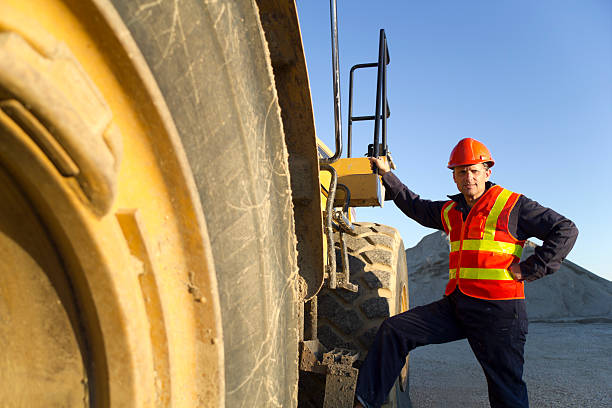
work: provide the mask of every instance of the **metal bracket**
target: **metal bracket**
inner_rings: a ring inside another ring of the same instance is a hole
[[[329,352],[323,354],[323,364],[327,366],[327,372],[324,403],[323,408],[332,408],[351,407],[354,401],[357,378],[359,370],[352,366],[360,354],[356,351],[336,348]]]
[[[326,376],[325,394],[323,408],[349,408],[353,406],[357,379],[359,370],[353,367],[359,356],[359,352],[352,350],[337,348],[327,352],[325,348],[318,340],[300,342],[300,370],[322,374]]]
[[[351,292],[358,292],[358,286],[350,282],[350,273],[348,253],[346,241],[344,240],[345,233],[341,231],[339,232],[341,248],[342,266],[342,273],[337,274],[337,286],[345,289]]]
[[[333,210],[333,219],[336,224],[335,226],[339,233],[341,246],[342,268],[342,273],[337,275],[337,286],[356,293],[358,289],[357,285],[350,283],[350,272],[349,267],[347,246],[344,237],[344,233],[353,233],[355,229],[351,222],[345,214],[348,213],[350,202],[350,190],[346,185],[338,183],[336,187],[345,191],[345,201],[342,209]]]

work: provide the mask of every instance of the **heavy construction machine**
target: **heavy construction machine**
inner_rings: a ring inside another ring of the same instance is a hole
[[[334,79],[337,104],[335,152],[316,140],[307,72],[295,4],[285,0],[0,0],[0,349],[0,407],[264,407],[351,406],[357,370],[378,325],[387,316],[408,309],[407,274],[403,244],[396,229],[372,223],[356,223],[350,214],[352,206],[381,205],[384,195],[379,175],[373,174],[367,158],[341,158],[338,76]],[[386,41],[382,32],[379,62],[362,67],[379,67],[374,138],[369,155],[387,156],[385,126],[388,111],[385,92]],[[337,35],[333,68],[337,74]],[[332,24],[335,20],[335,2],[331,0]],[[398,406],[393,392],[388,405]],[[350,116],[350,122],[367,118]]]

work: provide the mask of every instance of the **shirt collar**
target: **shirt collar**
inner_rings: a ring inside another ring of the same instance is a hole
[[[447,197],[456,202],[460,208],[468,209],[469,208],[466,201],[464,196],[460,193],[452,195],[448,195]],[[495,185],[495,183],[488,181],[485,184],[485,192],[489,190],[491,187]]]

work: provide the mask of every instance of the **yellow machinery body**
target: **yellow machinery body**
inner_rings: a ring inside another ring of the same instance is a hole
[[[215,407],[264,406],[295,407],[298,403],[298,345],[303,336],[303,305],[318,295],[324,284],[327,259],[323,219],[330,173],[320,171],[309,86],[295,3],[282,0],[156,1],[134,0],[0,0],[0,322],[0,407]],[[367,159],[343,159],[334,164],[341,182],[351,189],[351,207],[381,205],[384,194],[379,176],[372,174]],[[340,189],[334,204],[344,203]],[[385,230],[396,241],[399,236]]]
[[[361,158],[342,158],[332,164],[338,174],[338,183],[345,185],[350,191],[350,207],[382,207],[384,203],[384,188],[379,175],[373,173],[369,159],[366,156]],[[343,190],[340,190],[337,195],[334,206],[339,207],[344,203],[346,198]]]
[[[337,172],[338,179],[338,183],[346,186],[350,191],[350,208],[363,207],[383,207],[385,192],[380,176],[373,172],[370,160],[366,157],[359,157],[357,158],[341,158],[331,164]],[[328,172],[322,172],[320,176],[321,181],[322,193],[321,199],[322,203],[321,210],[325,210],[327,195],[327,191],[329,187],[331,176]],[[343,207],[346,201],[344,190],[339,189],[335,198],[334,207]],[[321,151],[325,152],[326,156],[329,157],[334,154],[321,140],[317,138],[317,145]],[[384,156],[383,160],[388,160]]]

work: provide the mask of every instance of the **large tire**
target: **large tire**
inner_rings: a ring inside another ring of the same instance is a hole
[[[205,2],[194,0],[181,2],[180,9],[173,2],[157,2],[153,7],[149,1],[116,1],[115,4],[151,67],[176,123],[196,181],[211,241],[221,303],[225,353],[226,406],[234,407],[274,405],[293,406],[297,391],[297,336],[295,279],[297,271],[294,234],[286,151],[271,67],[257,9],[253,1],[231,1]],[[159,47],[157,38],[161,38],[168,47]],[[146,13],[134,18],[143,7],[147,7]]]
[[[26,139],[22,161],[13,159],[15,147],[0,128],[0,184],[15,203],[30,203],[28,231],[49,232],[37,252],[58,252],[48,256],[43,272],[33,269],[37,282],[23,285],[45,295],[35,302],[37,309],[54,302],[48,315],[63,323],[55,328],[34,313],[3,314],[0,319],[31,316],[32,334],[41,332],[70,345],[70,389],[63,394],[60,377],[52,382],[46,374],[39,395],[59,395],[14,402],[24,394],[0,394],[1,406],[62,406],[77,401],[93,406],[296,406],[297,396],[297,259],[287,159],[283,130],[267,47],[255,2],[246,0],[161,2],[106,0],[42,0],[37,4],[9,1],[22,17],[1,25],[11,41],[17,38],[40,55],[46,67],[56,48],[46,46],[65,42],[80,65],[59,81],[56,88],[83,86],[103,102],[105,126],[115,120],[125,147],[122,162],[113,138],[81,139],[92,143],[85,148],[95,164],[112,155],[115,161],[103,166],[117,183],[102,195],[108,200],[90,205],[76,182],[57,173],[44,153]],[[0,221],[13,227],[7,239],[0,239],[0,253],[20,244],[19,221],[11,220],[8,213]],[[0,98],[20,99],[19,91],[36,88],[29,77],[8,93],[0,82]],[[21,370],[28,359],[18,346],[2,366]],[[66,92],[67,100],[88,114],[90,94],[74,96]],[[8,300],[19,306],[17,292],[5,297],[0,291],[0,314]],[[44,274],[64,266],[60,280],[49,283]],[[0,331],[0,345],[22,339]],[[62,344],[45,347],[41,355],[52,355]],[[40,158],[35,177],[28,156]],[[20,380],[4,386],[5,390],[28,385]],[[0,273],[7,277],[11,266],[0,263]],[[52,330],[70,330],[70,334],[54,337]],[[53,372],[57,358],[40,372]],[[37,37],[44,30],[51,32],[41,43]],[[2,207],[17,214],[18,204]],[[21,252],[37,255],[25,243]],[[23,132],[6,119],[19,138]],[[22,264],[34,265],[24,254]],[[219,350],[224,350],[225,358],[216,359]],[[8,19],[11,14],[2,12],[0,19]],[[33,110],[26,100],[21,106]]]
[[[395,228],[373,223],[355,223],[355,234],[344,234],[344,239],[347,244],[351,277],[351,281],[359,286],[358,292],[354,293],[343,289],[331,290],[326,287],[320,293],[318,301],[318,338],[328,348],[340,347],[358,350],[363,361],[379,327],[383,320],[408,309],[408,275],[404,245],[399,233]],[[398,382],[389,396],[388,407],[397,407],[400,389]],[[407,390],[407,362],[402,375],[405,384],[401,387]],[[337,268],[341,268],[340,261]]]
[[[151,68],[179,131],[198,189],[211,242],[220,296],[225,354],[226,405],[230,407],[255,406],[293,406],[297,393],[297,299],[296,294],[297,260],[286,150],[280,113],[267,48],[256,5],[253,1],[226,1],[204,2],[197,0],[181,1],[179,9],[174,2],[127,1],[113,0]]]

